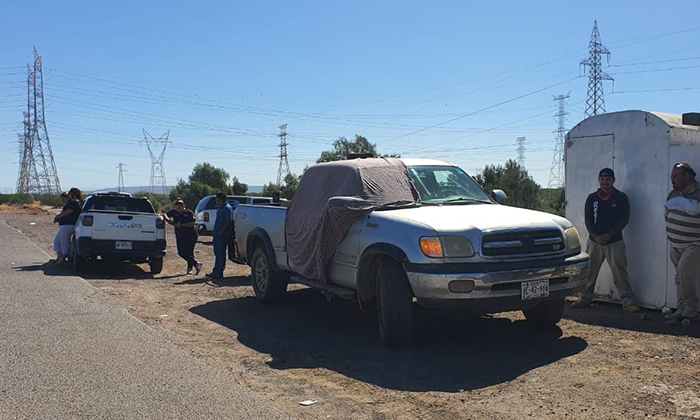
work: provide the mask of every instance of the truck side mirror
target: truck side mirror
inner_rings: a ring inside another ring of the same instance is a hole
[[[504,191],[499,189],[496,189],[492,191],[491,196],[496,202],[500,204],[504,204],[505,203],[507,199],[507,195]]]

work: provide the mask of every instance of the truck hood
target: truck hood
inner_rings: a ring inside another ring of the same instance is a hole
[[[552,214],[503,205],[479,204],[461,204],[457,205],[430,206],[426,205],[420,207],[378,212],[384,217],[409,220],[429,226],[439,233],[460,232],[471,230],[478,230],[482,232],[497,231],[512,229],[533,228],[568,228],[572,224],[565,219]]]

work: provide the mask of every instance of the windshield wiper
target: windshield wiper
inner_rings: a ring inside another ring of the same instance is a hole
[[[477,199],[464,197],[458,197],[460,198],[455,198],[443,201],[441,204],[446,204],[463,203],[470,204],[474,203],[487,204],[494,204],[490,201]]]

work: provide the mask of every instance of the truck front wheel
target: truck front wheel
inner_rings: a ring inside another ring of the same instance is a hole
[[[151,257],[149,260],[149,264],[151,273],[155,275],[161,273],[163,266],[163,262],[164,258],[162,256],[160,257]]]
[[[526,319],[536,325],[549,326],[557,324],[561,319],[563,315],[565,304],[564,298],[560,299],[549,300],[541,302],[531,309],[524,309],[523,313]]]
[[[254,251],[251,263],[251,276],[253,288],[256,296],[261,302],[273,302],[281,299],[286,293],[288,283],[288,279],[286,274],[273,269],[273,267],[264,248],[259,247]]]
[[[386,259],[380,263],[377,272],[377,303],[379,330],[381,340],[386,346],[395,347],[406,345],[412,341],[413,333],[413,321],[412,306],[413,294],[407,277],[401,265],[393,259]]]

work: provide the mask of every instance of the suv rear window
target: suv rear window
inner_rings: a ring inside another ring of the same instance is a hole
[[[144,198],[123,197],[105,196],[93,196],[88,199],[83,207],[83,211],[88,211],[92,210],[101,211],[123,212],[144,213],[155,213],[154,209],[150,202]]]

